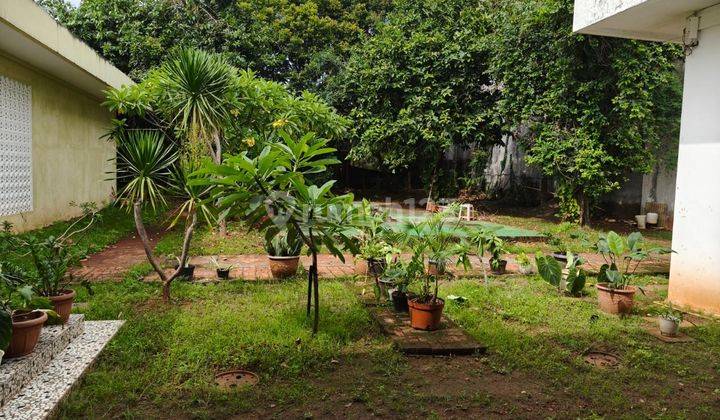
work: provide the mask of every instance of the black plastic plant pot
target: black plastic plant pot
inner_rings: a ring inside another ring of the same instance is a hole
[[[195,265],[189,264],[181,269],[179,274],[179,278],[180,277],[188,281],[192,281],[194,277],[194,275]],[[177,269],[177,265],[175,268]]]
[[[230,275],[230,269],[218,269],[220,268],[216,269],[217,277],[220,279],[229,279]]]
[[[502,275],[506,273],[507,261],[508,260],[499,260],[495,262],[495,266],[491,269],[492,273],[498,275]]]
[[[409,312],[408,301],[408,297],[406,293],[398,290],[394,290],[391,294],[391,296],[393,307],[396,312],[405,312],[405,313]]]
[[[383,259],[377,259],[371,258],[367,260],[368,264],[368,274],[374,277],[378,277],[383,274],[387,265],[386,261]]]

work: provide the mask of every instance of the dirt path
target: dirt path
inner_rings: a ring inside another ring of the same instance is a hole
[[[81,267],[76,268],[71,271],[72,275],[77,278],[93,281],[110,280],[120,280],[130,267],[145,261],[146,257],[142,243],[136,232],[127,237],[99,252],[91,255],[81,262]],[[148,234],[152,244],[154,246],[162,236],[163,231],[150,231]]]

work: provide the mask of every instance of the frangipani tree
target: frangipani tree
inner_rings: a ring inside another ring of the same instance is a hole
[[[355,241],[351,238],[356,211],[351,194],[335,195],[330,191],[335,181],[330,181],[320,186],[308,184],[306,176],[326,171],[328,166],[339,162],[331,155],[336,150],[327,146],[328,140],[318,139],[312,132],[296,140],[283,130],[278,135],[282,141],[265,146],[257,156],[252,157],[246,152],[227,157],[222,164],[207,162],[202,170],[195,172],[196,179],[190,184],[213,187],[213,200],[217,201],[223,214],[234,213],[263,228],[292,229],[299,234],[312,257],[312,264],[308,273],[308,289],[307,314],[309,318],[314,297],[314,312],[313,333],[317,332],[319,323],[319,290],[317,257],[321,246],[325,246],[330,253],[344,261],[343,249],[355,250]]]

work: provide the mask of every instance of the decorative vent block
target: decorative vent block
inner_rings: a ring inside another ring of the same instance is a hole
[[[0,216],[6,216],[26,212],[33,211],[32,180],[32,142],[31,87],[14,80],[0,76]]]

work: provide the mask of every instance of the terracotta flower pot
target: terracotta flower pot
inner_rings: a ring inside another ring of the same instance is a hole
[[[491,261],[491,272],[496,275],[502,275],[506,273],[507,261],[508,260],[499,260],[497,265],[493,268],[493,265]]]
[[[279,279],[290,277],[296,274],[298,268],[300,256],[268,256],[271,273],[274,278]]]
[[[48,299],[52,302],[54,307],[54,311],[59,315],[63,323],[67,322],[71,313],[73,301],[76,296],[76,291],[69,289],[71,290],[62,290],[59,295],[55,296],[49,296]]]
[[[48,317],[46,313],[41,311],[34,311],[26,313],[17,314],[12,317],[12,335],[10,343],[4,354],[6,358],[17,357],[27,355],[33,351],[39,339],[42,328]]]
[[[418,299],[409,299],[408,303],[412,328],[422,330],[435,330],[439,328],[442,316],[444,305],[444,300],[439,298],[433,303],[421,303],[416,300]]]
[[[446,271],[445,266],[440,264],[436,261],[432,260],[428,260],[428,265],[427,270],[427,274],[437,276],[444,275]]]
[[[628,285],[625,289],[612,289],[607,287],[607,283],[598,283],[596,286],[598,293],[598,301],[600,309],[606,313],[615,314],[629,314],[632,310],[634,302],[634,296],[637,288]]]

